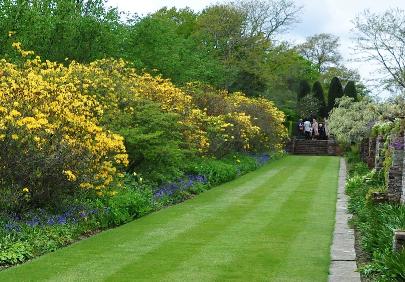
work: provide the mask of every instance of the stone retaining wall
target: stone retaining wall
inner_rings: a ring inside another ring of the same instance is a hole
[[[384,157],[383,153],[384,145],[385,140],[383,136],[379,135],[376,140],[375,157],[375,162],[374,167],[376,170],[377,171],[381,171],[383,168]]]
[[[369,138],[369,147],[368,145],[369,151],[367,161],[367,163],[370,169],[374,168],[375,164],[376,148],[376,138]]]
[[[404,155],[404,151],[395,149],[393,152],[392,161],[392,165],[388,173],[387,185],[388,195],[390,202],[400,202],[403,192],[403,175]]]
[[[388,171],[387,180],[387,186],[388,198],[390,202],[401,203],[405,204],[405,154],[403,146],[401,147],[393,148],[392,165]],[[383,136],[379,136],[376,138],[371,138],[365,139],[361,142],[360,149],[360,156],[363,161],[368,163],[369,168],[374,168],[378,171],[381,171],[383,169],[384,161],[383,149],[385,140]],[[405,137],[400,137],[403,141],[405,144]]]

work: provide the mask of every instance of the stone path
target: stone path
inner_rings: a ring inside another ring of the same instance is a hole
[[[342,282],[340,281],[351,282],[360,281],[360,274],[356,272],[357,268],[356,261],[356,255],[354,247],[354,231],[348,225],[348,221],[351,216],[347,212],[347,197],[345,193],[346,169],[346,162],[342,157],[340,161],[339,181],[338,196],[336,208],[336,219],[333,243],[331,250],[331,264],[329,273],[329,281],[332,282]]]

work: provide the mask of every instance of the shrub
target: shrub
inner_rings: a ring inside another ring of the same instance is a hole
[[[105,214],[108,226],[116,226],[124,224],[149,213],[153,210],[152,193],[150,189],[130,187],[125,187],[122,191],[118,192],[118,194],[108,200],[107,205],[109,211]]]
[[[304,97],[297,103],[297,113],[298,113],[300,117],[308,118],[312,116],[316,116],[315,117],[319,115],[321,109],[321,105],[318,99],[318,98],[313,95],[308,95]]]
[[[83,95],[78,84],[74,84],[67,78],[68,73],[64,67],[55,63],[43,62],[37,57],[20,66],[13,65],[4,60],[0,60],[0,100],[1,104],[0,112],[0,177],[2,184],[0,191],[10,197],[12,209],[21,209],[29,205],[39,206],[59,201],[64,195],[73,193],[80,188],[101,191],[110,186],[116,178],[119,169],[127,164],[127,157],[122,137],[105,130],[100,126],[99,121],[103,111],[101,105],[93,98],[87,95]]]
[[[188,84],[184,89],[187,94],[191,96],[196,106],[208,116],[209,138],[210,147],[209,152],[213,155],[221,157],[232,152],[253,152],[276,151],[281,150],[284,142],[287,137],[287,130],[284,124],[285,117],[283,113],[277,109],[271,101],[263,98],[248,98],[243,93],[237,92],[232,94],[225,91],[221,91],[205,85],[197,84]]]
[[[350,144],[353,142],[361,142],[361,140],[368,137],[374,123],[378,117],[376,105],[366,99],[358,102],[354,102],[353,98],[344,97],[339,99],[339,103],[330,113],[328,125],[330,133],[333,134],[337,141],[343,144]]]
[[[110,121],[108,127],[123,136],[125,140],[125,144],[129,157],[129,170],[140,174],[151,183],[159,184],[179,178],[182,174],[182,167],[188,152],[184,147],[184,142],[182,136],[182,128],[179,122],[180,118],[178,114],[161,111],[159,104],[145,100],[141,100],[133,102],[133,111],[126,113],[122,113]]]

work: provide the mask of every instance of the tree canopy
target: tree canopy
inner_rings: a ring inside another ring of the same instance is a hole
[[[330,34],[322,33],[307,38],[305,43],[302,44],[297,47],[299,51],[303,56],[314,64],[317,68],[319,72],[325,72],[329,67],[338,65],[342,59],[342,57],[338,50],[339,46],[339,37]]]
[[[380,67],[379,70],[382,76],[380,80],[386,89],[398,89],[401,91],[405,90],[405,20],[405,10],[401,9],[391,9],[381,14],[372,13],[368,9],[356,18],[354,22],[357,33],[356,40],[357,48],[362,60],[372,61],[377,62]]]

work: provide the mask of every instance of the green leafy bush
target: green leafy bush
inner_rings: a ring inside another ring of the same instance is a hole
[[[392,249],[392,243],[393,231],[397,229],[405,229],[405,206],[385,203],[386,204],[378,204],[367,200],[373,191],[381,191],[385,190],[384,173],[371,172],[367,170],[365,164],[358,162],[350,163],[350,173],[351,177],[347,180],[346,191],[350,197],[349,204],[349,210],[355,215],[353,222],[360,233],[361,237],[360,241],[363,250],[367,252],[372,259],[369,264],[362,267],[361,270],[365,276],[382,281],[401,281],[405,279],[405,251],[395,253]],[[351,158],[352,161],[357,158]]]
[[[29,242],[14,241],[11,235],[8,234],[3,237],[0,242],[0,265],[11,265],[23,262],[33,257],[32,251],[32,247]]]
[[[128,177],[127,180],[126,186],[119,191],[114,197],[108,198],[107,202],[108,212],[105,214],[107,222],[107,226],[116,226],[132,221],[133,219],[141,217],[153,211],[154,207],[152,193],[151,189],[149,187],[145,186],[136,185],[136,183]]]
[[[174,113],[163,112],[157,103],[139,100],[134,103],[132,112],[123,112],[110,120],[109,127],[124,137],[126,146],[130,161],[129,170],[142,174],[146,180],[157,184],[175,179],[182,175],[182,168],[187,152],[182,146],[182,133],[178,115]]]

